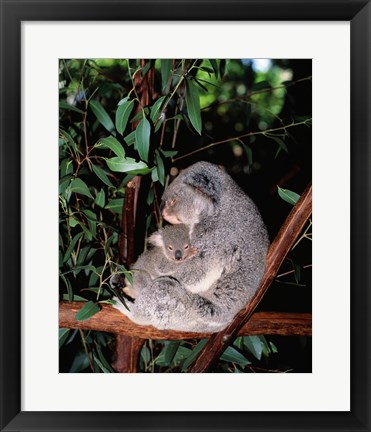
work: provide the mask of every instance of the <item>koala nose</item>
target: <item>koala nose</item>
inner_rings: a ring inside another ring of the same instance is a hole
[[[178,261],[182,259],[182,252],[180,250],[176,250],[175,253],[175,259]]]

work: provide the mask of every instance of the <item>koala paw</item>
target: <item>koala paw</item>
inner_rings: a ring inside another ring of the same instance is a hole
[[[112,289],[121,289],[125,288],[126,284],[125,278],[121,275],[117,273],[118,274],[115,274],[111,277],[109,282]]]

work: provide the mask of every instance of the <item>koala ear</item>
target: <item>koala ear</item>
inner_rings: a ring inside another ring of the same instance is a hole
[[[148,242],[154,246],[162,247],[163,246],[163,242],[162,231],[160,230],[154,233],[148,238]]]
[[[217,178],[210,173],[201,172],[197,171],[195,172],[190,171],[185,176],[184,183],[194,188],[196,192],[200,193],[205,197],[209,199],[213,204],[217,204],[219,202],[221,193],[221,186],[220,179]]]

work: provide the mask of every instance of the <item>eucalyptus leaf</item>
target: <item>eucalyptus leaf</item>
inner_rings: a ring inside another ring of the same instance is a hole
[[[135,135],[138,152],[142,160],[148,163],[148,157],[150,141],[150,134],[151,130],[149,121],[144,117],[139,123],[135,131]]]
[[[216,78],[218,78],[218,67],[217,60],[215,59],[209,59],[209,61],[215,74]]]
[[[131,100],[123,103],[120,105],[116,112],[116,120],[115,118],[116,127],[117,131],[122,135],[125,130],[129,117],[133,109],[134,105],[134,101]]]
[[[192,352],[187,358],[184,362],[182,366],[182,371],[185,371],[194,361],[197,357],[200,352],[206,344],[209,341],[206,339],[202,339],[204,340],[199,341],[195,348],[192,351]]]
[[[172,60],[170,59],[161,59],[161,71],[162,89],[163,93],[167,93],[169,90],[170,85],[169,81],[171,74],[172,64]]]
[[[88,301],[83,307],[83,308],[78,311],[75,317],[78,321],[83,321],[88,319],[93,316],[100,311],[100,306],[92,301]]]
[[[223,361],[235,363],[243,367],[252,363],[248,360],[238,351],[234,348],[232,347],[228,347],[225,351],[220,358],[220,360],[224,360]]]
[[[245,336],[247,337],[243,337],[243,343],[251,354],[257,359],[259,360],[261,359],[264,348],[263,344],[258,336]]]
[[[84,181],[79,178],[76,178],[71,181],[70,187],[69,187],[71,192],[74,192],[88,197],[92,199],[93,199],[93,197],[88,187]]]
[[[164,156],[166,158],[173,157],[177,155],[178,153],[178,151],[174,150],[164,150],[160,149],[160,151]]]
[[[107,131],[114,135],[116,135],[115,128],[114,124],[110,117],[102,105],[96,100],[90,100],[89,105],[97,119]]]
[[[68,175],[73,173],[74,168],[73,167],[73,163],[71,159],[63,159],[60,165],[61,177],[62,178]]]
[[[80,232],[74,236],[67,249],[63,259],[63,262],[66,262],[70,257],[73,250],[75,246],[78,241],[84,234],[83,232]]]
[[[111,150],[119,157],[125,157],[125,151],[123,147],[119,141],[116,138],[112,137],[108,137],[103,139],[99,141],[98,147],[102,148],[106,148]]]
[[[102,188],[98,193],[96,197],[95,202],[99,207],[104,208],[105,204],[105,192]]]
[[[62,299],[68,301],[73,301],[82,302],[80,301],[86,302],[87,300],[87,299],[82,297],[78,295],[73,295],[70,300],[68,294],[63,294]]]
[[[106,209],[113,211],[113,212],[121,214],[122,212],[124,201],[123,197],[118,199],[115,199],[109,200],[108,204],[105,206],[105,210]]]
[[[72,175],[67,175],[67,176],[60,179],[59,184],[59,194],[63,195],[70,184],[73,177]]]
[[[145,174],[150,173],[152,169],[148,168],[147,164],[141,161],[137,162],[132,158],[126,158],[114,157],[106,160],[107,165],[112,171],[119,172],[127,172],[133,174]]]
[[[165,170],[163,161],[158,151],[156,149],[155,153],[157,173],[158,179],[161,185],[164,186],[165,180]]]
[[[186,102],[188,111],[188,116],[192,125],[197,132],[201,135],[202,125],[200,106],[200,102],[199,93],[196,85],[193,81],[188,79],[186,82],[187,84]]]
[[[92,168],[94,172],[101,181],[105,184],[110,187],[114,187],[114,186],[109,179],[106,173],[103,169],[96,165],[92,164]]]
[[[279,196],[285,201],[291,204],[291,205],[295,205],[300,197],[301,196],[292,191],[285,189],[283,189],[278,186],[277,187]]]
[[[166,96],[162,96],[152,105],[150,113],[150,118],[154,124],[161,111],[161,109],[165,99],[166,99]]]
[[[59,331],[59,348],[61,348],[62,347],[64,343],[67,339],[69,335],[70,329],[64,328],[60,328]]]
[[[71,105],[64,101],[60,101],[59,103],[59,107],[60,109],[69,110],[76,112],[80,114],[84,114],[84,111],[83,111],[72,105]]]
[[[124,138],[124,142],[125,140],[126,144],[130,146],[135,143],[135,131],[133,131],[130,133],[125,137]]]
[[[168,344],[167,342],[163,351],[164,355],[164,360],[167,365],[170,365],[180,345],[180,341],[169,341]]]

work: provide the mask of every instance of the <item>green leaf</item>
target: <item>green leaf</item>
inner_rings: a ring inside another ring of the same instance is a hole
[[[103,373],[111,373],[111,371],[105,367],[99,359],[94,355],[93,356],[94,362],[96,363]]]
[[[243,343],[251,354],[256,358],[259,360],[261,359],[264,348],[263,344],[258,336],[245,336],[247,337],[243,337]]]
[[[206,344],[208,340],[206,339],[204,339],[200,341],[192,351],[192,352],[187,358],[184,362],[182,366],[182,371],[185,371],[194,361],[197,357],[200,352]]]
[[[120,105],[116,112],[116,120],[115,118],[116,127],[117,131],[122,135],[125,130],[129,117],[133,109],[134,105],[134,101],[130,100],[132,101],[125,102]]]
[[[73,228],[77,226],[78,224],[79,226],[79,221],[73,217],[71,215],[68,219],[68,222],[69,226]]]
[[[65,110],[69,110],[80,113],[80,114],[84,114],[84,111],[75,107],[76,106],[71,105],[64,101],[60,101],[59,104],[59,108]]]
[[[134,130],[125,137],[124,138],[124,142],[125,140],[126,144],[130,146],[135,143],[135,130]]]
[[[148,163],[148,157],[150,141],[150,134],[151,130],[149,121],[145,117],[139,123],[135,131],[135,135],[138,152],[142,160]]]
[[[68,175],[73,173],[73,163],[71,159],[63,159],[60,165],[61,177],[62,178]]]
[[[288,149],[286,144],[282,139],[278,137],[270,136],[268,134],[268,137],[274,140],[280,146],[278,147],[288,153]]]
[[[157,167],[151,172],[151,176],[152,182],[156,183],[159,180],[158,175]]]
[[[228,347],[225,351],[220,358],[220,360],[224,360],[223,361],[235,363],[243,367],[247,365],[251,364],[241,353],[234,348],[232,347]]]
[[[120,100],[117,105],[119,106],[127,102],[129,98],[127,95],[126,97]]]
[[[97,147],[107,149],[107,148],[113,151],[117,156],[121,157],[125,157],[125,151],[123,147],[119,141],[113,137],[108,137],[101,140],[100,141]]]
[[[59,348],[61,348],[62,347],[64,343],[67,339],[69,335],[70,329],[63,328],[59,328]]]
[[[177,155],[178,151],[168,150],[167,151],[160,149],[161,153],[163,154],[165,158],[173,157]]]
[[[94,172],[101,181],[105,184],[110,187],[114,187],[114,186],[109,179],[105,171],[101,168],[100,167],[93,164],[92,163],[92,168]]]
[[[294,277],[297,284],[301,283],[300,282],[301,276],[301,269],[300,265],[296,264],[294,264]]]
[[[209,59],[209,61],[215,74],[216,78],[218,78],[218,65],[216,59]]]
[[[158,151],[156,149],[155,154],[156,161],[157,167],[156,165],[158,179],[162,186],[164,186],[165,180],[165,171],[164,164],[160,155]]]
[[[112,368],[108,362],[105,358],[102,352],[101,347],[99,343],[95,342],[95,345],[98,353],[99,359],[104,367],[108,370],[108,372],[112,373],[114,372]]]
[[[89,190],[89,189],[85,182],[80,179],[81,178],[76,178],[71,181],[70,188],[71,192],[74,192],[88,197],[92,199],[93,199],[93,197]]]
[[[113,199],[109,201],[105,208],[106,209],[113,211],[113,212],[121,214],[122,212],[124,201],[123,197],[119,199]]]
[[[289,190],[280,188],[281,187],[277,186],[279,196],[285,201],[293,205],[295,205],[300,197],[301,196],[294,192]]]
[[[113,122],[104,108],[97,100],[92,100],[88,103],[91,108],[98,121],[102,124],[107,131],[114,135],[116,135],[115,128]]]
[[[169,90],[169,80],[171,75],[172,65],[172,60],[170,59],[161,59],[161,69],[162,89],[163,93],[167,93]]]
[[[165,347],[163,351],[164,356],[164,360],[167,365],[170,365],[180,345],[180,341],[171,341],[167,343],[166,343]]]
[[[148,204],[146,205],[151,205],[153,203],[154,199],[154,192],[153,188],[151,188],[148,193],[146,203]]]
[[[105,204],[105,193],[103,189],[100,190],[102,191],[99,191],[96,197],[95,202],[99,207],[104,208]]]
[[[166,96],[162,96],[154,103],[150,110],[151,110],[150,114],[150,118],[154,124],[161,111],[161,108],[165,99],[166,99]]]
[[[77,301],[77,302],[81,301],[86,302],[87,300],[87,299],[77,295],[73,295],[70,299],[68,294],[63,294],[63,300],[70,301]]]
[[[70,184],[71,180],[74,177],[70,175],[67,176],[62,178],[61,178],[59,182],[59,194],[64,194],[64,193]]]
[[[126,158],[114,157],[106,160],[108,166],[112,171],[119,172],[127,172],[131,174],[146,174],[152,171],[152,169],[148,168],[147,164],[141,161],[137,162],[132,158]]]
[[[78,311],[75,317],[78,321],[83,321],[88,319],[100,311],[100,306],[92,301],[88,301],[83,307],[83,308]]]
[[[187,87],[186,100],[188,112],[188,116],[192,125],[197,132],[201,135],[202,125],[200,106],[200,102],[199,93],[195,83],[191,80],[187,80]]]
[[[63,259],[64,264],[67,260],[68,260],[77,242],[84,234],[85,233],[81,232],[77,234],[73,237],[73,238],[67,249]]]

